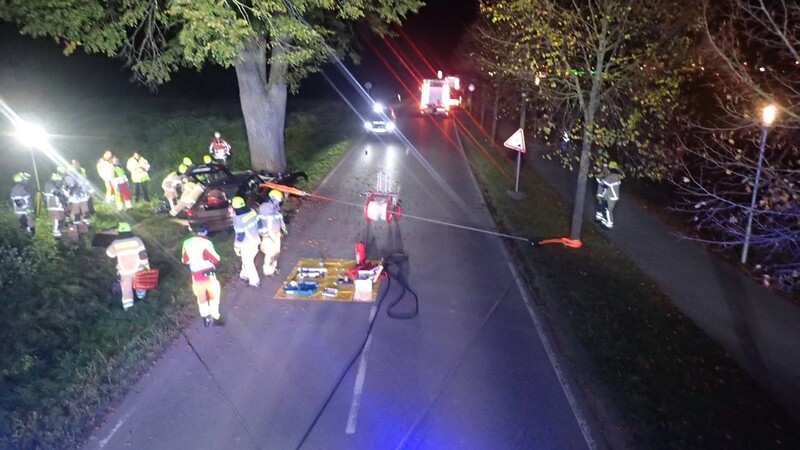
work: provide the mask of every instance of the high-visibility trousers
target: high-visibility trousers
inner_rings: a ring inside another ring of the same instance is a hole
[[[249,244],[244,244],[240,247],[242,267],[240,273],[240,278],[247,279],[249,284],[252,286],[257,286],[260,281],[258,271],[255,265],[255,258],[259,252],[259,246],[257,241]]]
[[[220,318],[219,308],[221,291],[220,285],[215,275],[211,275],[205,280],[193,280],[192,288],[197,300],[200,315],[204,318],[210,316],[216,320]]]
[[[130,308],[134,305],[134,296],[133,283],[135,272],[130,274],[123,275],[119,274],[121,292],[122,302],[123,308],[126,310]]]
[[[281,249],[281,232],[270,233],[262,237],[260,248],[261,252],[264,253],[264,261],[262,269],[264,275],[270,276],[276,273],[278,264],[278,260]]]

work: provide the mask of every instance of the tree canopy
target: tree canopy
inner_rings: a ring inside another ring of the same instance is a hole
[[[533,93],[535,107],[542,111],[545,122],[539,132],[553,139],[565,131],[581,146],[561,153],[562,160],[569,167],[579,166],[578,192],[583,192],[591,165],[608,161],[613,155],[624,163],[628,174],[659,179],[671,170],[673,155],[677,146],[668,131],[680,106],[681,69],[685,66],[687,50],[691,42],[692,22],[684,19],[691,4],[681,0],[609,1],[531,0],[487,1],[481,3],[481,20],[477,26],[475,57],[486,72],[510,81],[519,89]],[[579,238],[584,197],[578,195],[573,216],[572,238]]]
[[[423,4],[421,0],[384,0],[371,2],[360,0],[234,0],[222,2],[215,0],[174,0],[165,2],[156,0],[0,0],[0,19],[17,23],[22,33],[35,37],[52,36],[68,55],[79,48],[111,57],[122,57],[131,68],[139,81],[154,85],[169,81],[171,74],[182,67],[199,68],[209,63],[236,68],[254,168],[282,170],[285,163],[282,134],[285,118],[286,88],[295,88],[305,76],[320,69],[320,65],[334,55],[351,54],[352,30],[356,24],[365,24],[378,33],[385,33],[391,24],[398,24],[409,14],[417,11]],[[270,72],[265,71],[269,62]]]

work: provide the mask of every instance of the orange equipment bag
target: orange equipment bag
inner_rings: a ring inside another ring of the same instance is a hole
[[[138,272],[134,275],[133,285],[133,289],[150,290],[154,289],[158,287],[159,271],[156,269],[146,269]]]

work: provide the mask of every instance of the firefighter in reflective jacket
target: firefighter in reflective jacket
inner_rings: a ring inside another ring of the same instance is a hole
[[[259,230],[261,236],[261,242],[260,249],[264,256],[264,261],[262,269],[264,275],[271,276],[278,272],[278,259],[281,249],[281,238],[282,234],[287,234],[287,230],[280,209],[281,203],[284,197],[282,192],[275,190],[270,190],[268,197],[259,207],[258,213],[262,226]]]
[[[624,175],[614,160],[605,165],[601,174],[597,177],[598,187],[597,196],[599,204],[599,208],[596,214],[595,219],[603,224],[607,229],[613,229],[613,211],[616,203],[619,199],[621,181]]]
[[[140,238],[133,235],[130,224],[121,221],[118,226],[118,237],[107,247],[106,252],[108,257],[117,259],[117,270],[119,277],[123,308],[126,310],[132,307],[134,303],[134,296],[133,283],[135,274],[140,270],[149,268],[149,262],[145,246]]]
[[[181,185],[181,196],[178,202],[170,209],[170,215],[174,217],[184,210],[191,209],[201,196],[205,190],[204,185],[193,181],[185,180]]]
[[[73,223],[77,224],[82,221],[86,225],[90,224],[90,215],[89,204],[90,196],[87,187],[87,181],[83,171],[78,164],[78,168],[67,174],[64,179],[64,185],[68,195],[67,199],[68,203],[68,215],[71,214],[73,218]]]
[[[200,224],[196,234],[184,241],[182,248],[182,262],[188,265],[192,276],[192,288],[197,300],[200,314],[204,321],[204,325],[208,327],[213,324],[219,326],[225,325],[219,312],[221,288],[216,276],[216,264],[220,261],[220,257],[216,251],[211,241],[207,238],[208,228],[206,224]]]
[[[60,172],[52,173],[51,179],[47,181],[44,187],[44,191],[48,212],[53,222],[53,236],[60,237],[61,233],[60,229],[66,217],[65,208],[65,201],[66,197],[63,188],[63,178]]]
[[[150,180],[149,172],[150,168],[148,160],[140,155],[138,152],[134,152],[131,158],[129,158],[126,164],[127,169],[131,174],[131,181],[134,186],[134,199],[137,203],[140,198],[140,190],[143,195],[145,201],[149,201],[148,184]]]
[[[187,170],[187,166],[181,164],[177,171],[170,172],[163,180],[161,185],[170,210],[174,208],[177,202],[178,196],[177,192],[183,181],[183,177]]]
[[[234,251],[236,255],[241,257],[242,265],[240,273],[240,279],[247,282],[250,287],[258,287],[260,284],[259,275],[255,265],[255,258],[259,251],[259,247],[261,239],[259,231],[262,227],[258,213],[246,205],[244,198],[237,196],[231,200],[231,205],[234,211],[233,222],[234,232],[235,230]]]
[[[35,227],[34,215],[31,198],[31,194],[28,190],[27,183],[30,179],[30,175],[23,172],[19,172],[13,176],[14,186],[12,187],[10,195],[13,209],[19,221],[21,228],[30,233],[34,233]]]

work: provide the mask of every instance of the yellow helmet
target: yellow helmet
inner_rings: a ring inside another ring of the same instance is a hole
[[[118,224],[117,231],[120,233],[127,232],[131,232],[132,230],[130,224],[126,222],[121,222]]]
[[[192,159],[187,156],[185,156],[182,161],[183,165],[189,166],[193,165]]]
[[[185,174],[188,169],[187,165],[183,164],[181,164],[178,168],[178,173],[181,174]]]
[[[19,183],[23,182],[24,177],[22,173],[17,173],[13,175],[13,180],[15,183]]]
[[[62,175],[59,173],[57,172],[52,174],[51,179],[53,181],[62,181],[63,179]]]
[[[278,190],[274,189],[272,189],[268,194],[269,198],[277,201],[278,202],[282,202],[284,198],[284,196],[282,192]]]
[[[210,164],[212,163],[212,159],[210,155],[205,155],[204,154],[203,159],[204,164]]]
[[[231,206],[235,209],[241,208],[245,206],[245,201],[242,197],[238,196],[232,198],[231,202]]]
[[[610,161],[608,165],[609,168],[613,169],[618,168],[618,163],[615,161]]]

